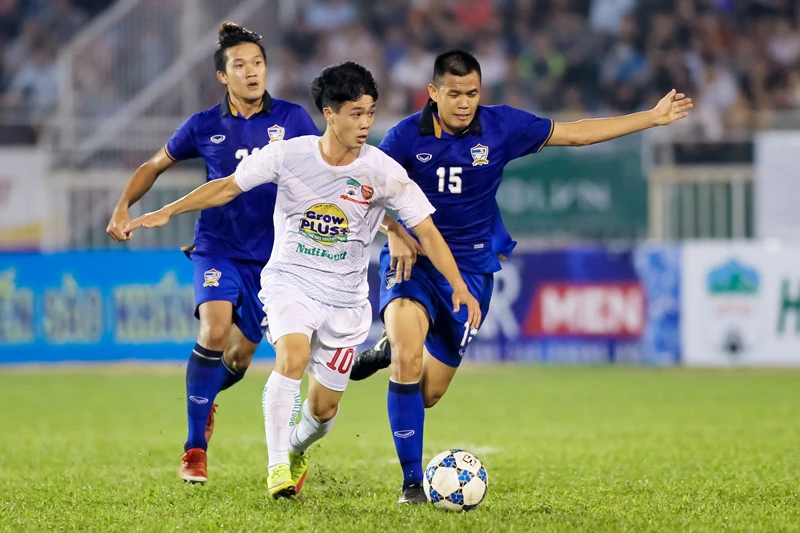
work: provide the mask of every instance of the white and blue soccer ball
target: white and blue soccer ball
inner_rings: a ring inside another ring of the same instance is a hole
[[[488,473],[479,459],[467,451],[455,449],[440,453],[431,460],[426,468],[423,482],[424,490],[429,500],[438,508],[450,511],[472,510],[484,500],[488,486]]]

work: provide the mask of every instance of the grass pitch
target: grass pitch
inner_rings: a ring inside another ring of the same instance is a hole
[[[311,470],[300,499],[274,502],[266,496],[266,458],[260,402],[266,371],[252,371],[243,382],[220,396],[216,432],[209,448],[210,483],[206,486],[182,484],[177,475],[185,432],[183,376],[180,368],[0,370],[0,530],[163,531],[499,531],[800,531],[800,415],[800,373],[781,371],[696,371],[681,369],[501,367],[464,367],[441,404],[427,412],[425,460],[448,447],[467,448],[484,461],[490,476],[489,494],[481,507],[472,513],[448,514],[429,506],[409,508],[395,505],[401,478],[385,413],[386,373],[350,386],[334,431],[312,450]]]

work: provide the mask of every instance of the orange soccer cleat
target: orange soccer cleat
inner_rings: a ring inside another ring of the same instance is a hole
[[[205,450],[198,448],[190,448],[183,456],[180,471],[180,477],[184,482],[205,484],[208,480],[207,467],[207,456]]]

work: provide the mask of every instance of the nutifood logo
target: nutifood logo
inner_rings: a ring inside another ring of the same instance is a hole
[[[324,258],[333,261],[340,261],[346,259],[347,253],[346,251],[335,254],[330,254],[327,250],[314,247],[310,247],[299,243],[296,248],[296,252],[307,255]]]
[[[349,233],[348,220],[345,214],[339,207],[334,204],[326,203],[319,203],[307,209],[302,220],[301,219],[299,230],[301,234],[323,245],[328,246],[335,244],[337,242],[347,242]]]

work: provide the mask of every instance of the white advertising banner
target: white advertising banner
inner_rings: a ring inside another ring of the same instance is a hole
[[[800,132],[792,131],[772,131],[759,133],[755,138],[754,224],[756,237],[800,238],[800,211],[797,207],[797,199],[800,194]]]
[[[800,366],[800,246],[766,242],[691,242],[684,245],[681,290],[681,332],[683,361],[685,365],[702,366]]]
[[[47,210],[48,192],[45,185],[48,158],[43,151],[28,147],[0,147],[0,250],[17,249],[38,249],[41,244]]]

